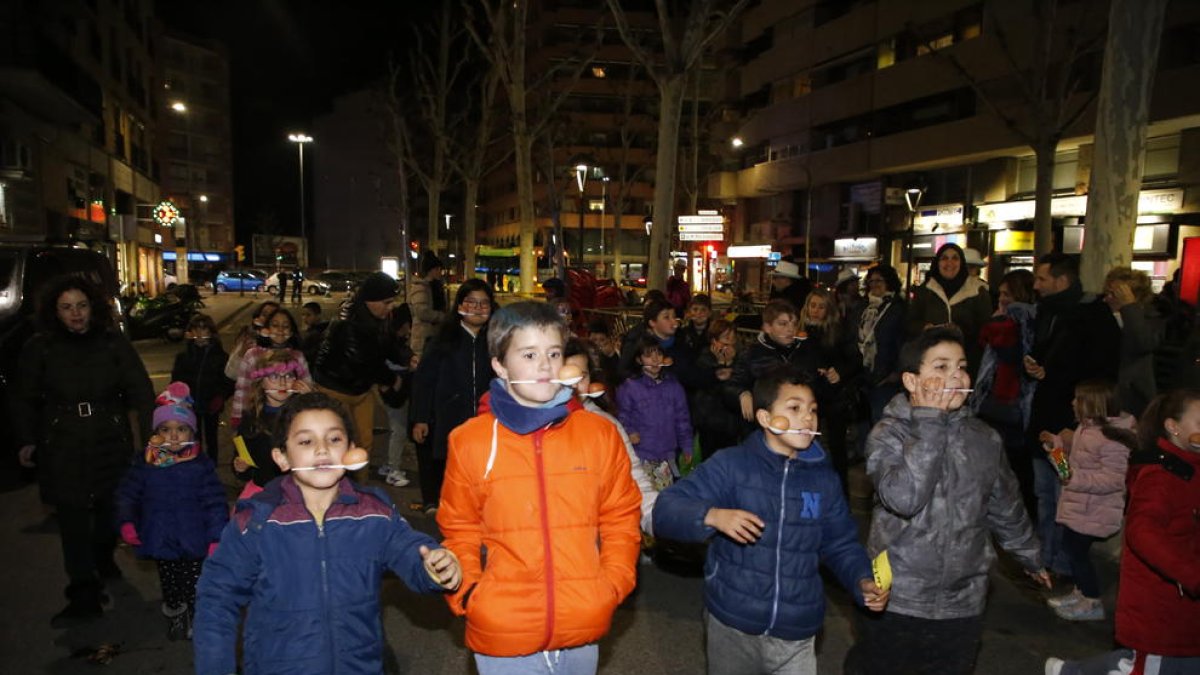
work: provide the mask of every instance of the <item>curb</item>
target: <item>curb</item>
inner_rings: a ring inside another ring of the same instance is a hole
[[[217,322],[217,328],[218,332],[238,318],[248,309],[252,307],[255,303],[252,301],[246,301],[241,307],[231,312],[224,318],[221,321]]]

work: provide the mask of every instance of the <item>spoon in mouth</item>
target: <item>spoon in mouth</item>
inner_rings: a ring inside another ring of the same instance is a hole
[[[150,443],[151,447],[163,449],[174,449],[176,448],[181,449],[195,445],[195,441],[183,441],[185,442],[174,443],[162,442],[156,443],[152,442]]]
[[[1200,451],[1200,432],[1189,435],[1188,442],[1192,449]]]
[[[790,428],[790,422],[784,417],[778,416],[771,419],[767,429],[776,435],[791,434],[804,434],[812,436],[820,436],[821,432],[805,429],[794,429]]]
[[[350,471],[355,471],[361,469],[367,465],[367,460],[350,464],[334,464],[317,466],[297,467],[292,467],[290,471],[303,471],[322,470],[326,469],[331,470],[342,469]]]
[[[943,388],[942,391],[945,392],[971,393],[974,390],[971,388]]]
[[[573,386],[582,381],[584,373],[578,367],[568,364],[560,368],[557,378],[549,379],[519,380],[510,380],[508,384],[527,384],[550,383],[558,384],[564,386]]]

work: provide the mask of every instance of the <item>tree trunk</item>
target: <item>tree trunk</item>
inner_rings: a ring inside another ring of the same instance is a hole
[[[665,290],[668,260],[670,253],[671,234],[675,225],[674,218],[679,131],[684,87],[686,80],[685,75],[666,75],[660,84],[660,108],[656,164],[654,183],[654,209],[647,274],[647,289]]]
[[[462,231],[463,249],[462,253],[464,266],[463,279],[475,278],[476,262],[476,251],[477,211],[474,205],[477,203],[480,180],[476,178],[464,179],[463,227]]]
[[[440,211],[440,199],[444,181],[445,167],[444,150],[441,143],[435,141],[434,161],[427,185],[427,193],[428,215],[427,221],[428,231],[427,235],[428,239],[427,248],[435,253],[438,252]]]
[[[535,291],[536,273],[536,257],[534,253],[535,215],[533,187],[532,154],[532,143],[523,116],[514,118],[513,127],[516,173],[518,193],[520,261],[520,292],[528,294]],[[524,99],[523,94],[521,100],[523,105]]]
[[[1095,142],[1086,218],[1085,243],[1081,261],[1081,281],[1086,289],[1099,291],[1109,268],[1131,264],[1133,238],[1138,213],[1149,102],[1153,85],[1167,0],[1112,0],[1100,91],[1098,100]]]
[[[1054,250],[1054,242],[1051,217],[1051,202],[1053,194],[1053,177],[1055,156],[1059,138],[1051,136],[1039,139],[1034,147],[1036,162],[1035,208],[1034,222],[1035,256],[1039,257]]]

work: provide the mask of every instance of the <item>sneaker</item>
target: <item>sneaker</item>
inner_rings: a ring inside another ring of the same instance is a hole
[[[50,626],[54,629],[64,629],[74,627],[98,619],[103,616],[103,609],[98,597],[70,600],[65,608],[52,617]]]
[[[380,477],[386,478],[396,470],[392,466],[387,464],[383,464],[378,468],[377,473]]]
[[[1065,663],[1065,661],[1056,657],[1049,657],[1046,661],[1044,667],[1044,675],[1060,675]]]
[[[1091,599],[1086,597],[1075,603],[1059,607],[1053,611],[1061,618],[1070,621],[1099,621],[1105,619],[1105,612],[1102,602],[1098,599]]]
[[[432,504],[424,506],[424,514],[428,516],[432,516],[436,515],[439,506]]]
[[[407,477],[404,471],[396,470],[391,470],[385,479],[387,484],[396,487],[404,487],[409,485],[411,481]]]
[[[1050,607],[1054,609],[1067,606],[1072,605],[1084,599],[1078,588],[1074,588],[1071,592],[1067,594],[1049,598],[1046,600],[1046,604]]]
[[[166,619],[167,627],[167,636],[169,640],[174,641],[184,640],[188,638],[188,612],[186,606],[176,606],[174,607],[163,604],[162,611]]]

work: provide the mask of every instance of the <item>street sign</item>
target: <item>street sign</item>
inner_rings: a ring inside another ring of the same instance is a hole
[[[724,241],[724,234],[721,232],[712,233],[706,232],[680,232],[679,237],[680,241]]]
[[[713,224],[711,223],[723,224],[724,220],[723,216],[717,215],[682,215],[678,217],[678,225]]]
[[[682,233],[688,232],[692,233],[711,232],[720,233],[724,231],[724,225],[720,223],[708,223],[704,224],[679,224],[678,231]]]

